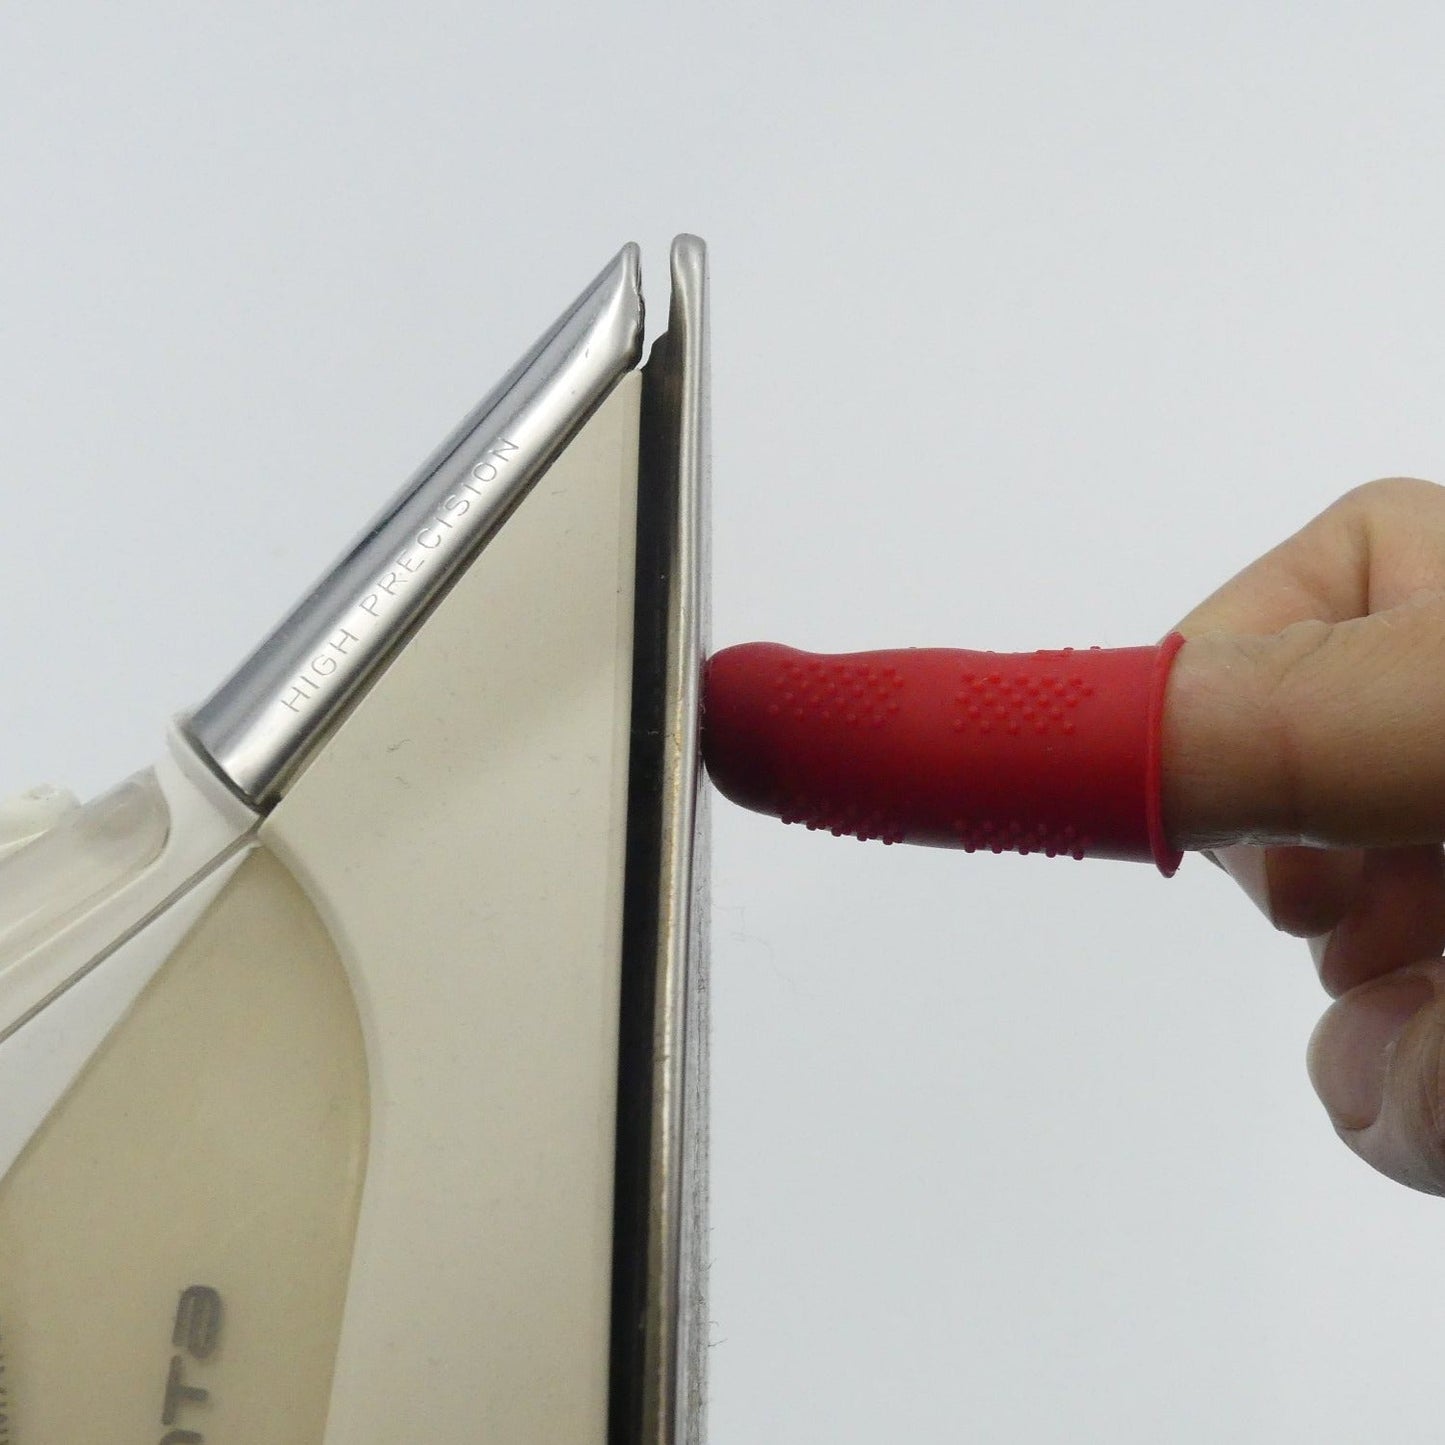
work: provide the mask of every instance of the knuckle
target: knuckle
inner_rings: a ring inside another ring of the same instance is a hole
[[[1270,896],[1273,924],[1278,931],[1304,939],[1312,939],[1326,934],[1339,923],[1341,909],[1335,899],[1321,890],[1315,879],[1302,870],[1277,867],[1271,871]]]
[[[1413,1077],[1410,1085],[1413,1095],[1408,1121],[1413,1145],[1437,1187],[1445,1182],[1445,1027],[1437,1009],[1429,1011],[1420,1022],[1421,1035],[1414,1061]]]
[[[1434,505],[1445,499],[1445,487],[1425,479],[1409,476],[1388,476],[1371,480],[1349,490],[1340,500],[1340,504],[1348,509],[1368,514],[1417,506],[1421,504]]]
[[[1275,794],[1274,812],[1286,836],[1302,840],[1309,836],[1306,728],[1313,712],[1311,696],[1320,658],[1336,634],[1331,624],[1312,619],[1294,623],[1271,639],[1261,639],[1257,651],[1259,690],[1256,703],[1263,735],[1272,754]]]

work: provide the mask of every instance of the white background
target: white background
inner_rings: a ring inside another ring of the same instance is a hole
[[[0,12],[0,644],[0,796],[45,779],[93,792],[154,756],[168,713],[204,694],[623,240],[640,239],[655,310],[672,231],[694,229],[712,244],[714,301],[716,642],[766,637],[828,650],[926,643],[1005,648],[1150,641],[1227,575],[1357,481],[1399,471],[1445,478],[1445,16],[1437,5],[1293,4],[280,5],[30,5]],[[902,1441],[1355,1441],[1428,1438],[1440,1416],[1445,1206],[1377,1179],[1334,1139],[1305,1081],[1301,1050],[1322,1000],[1303,949],[1272,936],[1225,880],[1195,858],[1171,884],[1140,867],[885,849],[783,827],[717,806],[712,1439],[720,1445]]]

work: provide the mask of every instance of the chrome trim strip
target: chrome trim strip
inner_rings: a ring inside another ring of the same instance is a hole
[[[643,318],[638,247],[627,245],[501,383],[464,419],[327,574],[236,671],[181,725],[218,773],[248,804],[263,810],[276,803],[342,719],[511,514],[545,470],[640,355]]]
[[[644,367],[630,800],[619,1073],[618,1160],[614,1233],[614,1316],[609,1445],[701,1445],[705,1427],[707,1204],[707,815],[699,785],[701,674],[708,644],[708,496],[710,439],[706,249],[697,237],[679,236],[671,252],[672,295],[668,327]]]

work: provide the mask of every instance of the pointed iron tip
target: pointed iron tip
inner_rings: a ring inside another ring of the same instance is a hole
[[[607,337],[620,348],[630,350],[634,363],[641,351],[645,311],[641,282],[641,253],[638,243],[628,241],[609,261],[582,292],[554,328],[554,333],[567,329],[581,318],[607,319]]]
[[[621,247],[608,269],[618,270],[621,274],[621,281],[635,298],[638,306],[642,306],[641,271],[641,252],[639,244],[635,242],[628,242]]]
[[[635,242],[627,242],[599,276],[591,289],[595,293],[602,293],[610,287],[617,303],[618,345],[626,349],[630,358],[629,365],[635,365],[641,356],[645,321],[645,305],[642,287],[640,246]]]
[[[181,726],[221,778],[247,803],[262,811],[275,804],[410,636],[530,491],[532,486],[641,355],[644,314],[638,246],[626,244],[493,391],[465,418],[334,566],[257,649]]]

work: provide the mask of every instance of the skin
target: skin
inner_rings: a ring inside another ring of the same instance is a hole
[[[1236,879],[1275,927],[1308,940],[1323,986],[1335,999],[1311,1038],[1310,1078],[1343,1141],[1373,1167],[1411,1188],[1445,1195],[1445,739],[1445,487],[1394,477],[1357,488],[1221,588],[1179,624],[1186,640],[1170,680],[1164,728],[1164,808],[1169,835],[1182,847],[1204,850]]]

